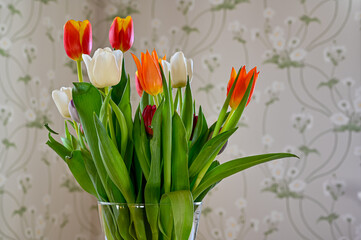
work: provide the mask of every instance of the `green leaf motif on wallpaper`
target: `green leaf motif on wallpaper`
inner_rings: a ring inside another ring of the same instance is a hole
[[[7,51],[1,48],[0,49],[0,55],[4,57],[9,57],[10,56]]]
[[[28,75],[23,76],[18,78],[18,81],[23,82],[26,84],[28,84],[31,80],[32,79],[30,75],[26,74]]]
[[[9,4],[8,7],[8,9],[12,15],[16,15],[17,14],[21,16],[21,12],[17,9],[16,8],[13,4]]]
[[[66,67],[70,68],[70,70],[71,70],[73,74],[77,74],[77,66],[75,61],[69,60],[63,65]]]
[[[212,212],[212,209],[209,207],[205,207],[207,208],[202,209],[202,213],[205,217],[206,216]]]
[[[71,180],[70,178],[66,179],[65,180],[65,181],[59,186],[67,188],[70,193],[77,192],[82,192],[83,190],[76,184],[74,180]]]
[[[212,84],[207,84],[203,87],[198,88],[198,91],[203,91],[207,93],[209,93],[214,87],[214,85]]]
[[[335,86],[339,81],[339,80],[335,78],[331,78],[330,80],[325,82],[321,82],[317,87],[317,89],[318,89],[322,87],[329,87],[327,88],[332,89],[334,85]]]
[[[267,236],[272,234],[273,233],[278,231],[278,228],[274,227],[271,228],[264,232],[265,237],[267,238]]]
[[[322,216],[318,218],[317,222],[327,221],[330,225],[331,224],[340,217],[339,216],[339,215],[335,213],[332,213],[327,216]]]
[[[335,128],[334,131],[337,132],[344,132],[348,131],[353,132],[360,132],[361,130],[361,125],[360,118],[357,122],[357,120],[354,122],[349,122],[349,123]]]
[[[44,4],[47,4],[51,2],[57,2],[57,0],[36,0]]]
[[[19,215],[21,218],[26,211],[28,209],[24,206],[22,206],[18,209],[13,211],[13,216],[18,215]]]
[[[304,153],[305,156],[307,156],[312,153],[320,155],[319,151],[317,149],[313,148],[309,148],[308,146],[303,145],[299,147],[299,150]]]
[[[300,21],[304,22],[307,26],[308,25],[313,22],[317,22],[317,23],[321,24],[321,22],[317,17],[313,17],[313,18],[306,15],[304,15],[300,17]]]
[[[278,68],[282,69],[287,68],[293,67],[298,68],[300,68],[304,66],[304,64],[300,62],[292,61],[288,58],[283,57],[278,54],[276,54],[271,57],[272,58],[267,59],[262,63],[267,64],[274,64],[278,66]]]
[[[235,40],[243,44],[246,44],[246,40],[245,40],[242,38],[238,36],[233,37],[233,40]]]
[[[10,141],[10,140],[6,138],[2,140],[2,144],[4,145],[6,149],[10,149],[8,148],[12,147],[16,148],[16,144],[15,143]]]
[[[192,27],[188,25],[186,25],[182,27],[182,30],[188,35],[192,33],[193,32],[198,32],[199,34],[199,29],[195,27]]]
[[[226,1],[211,8],[211,11],[229,10],[231,10],[235,9],[236,6],[241,3],[248,3],[251,1],[247,0],[238,0],[232,1],[226,0]]]
[[[277,198],[282,199],[290,198],[297,199],[302,199],[304,195],[290,191],[285,187],[278,183],[275,182],[268,187],[262,189],[262,192],[270,192],[275,194]]]

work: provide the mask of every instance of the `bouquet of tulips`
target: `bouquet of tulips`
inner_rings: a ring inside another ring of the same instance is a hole
[[[105,224],[105,232],[108,240],[115,239],[187,239],[191,232],[195,202],[200,202],[212,188],[224,178],[258,164],[279,158],[294,157],[292,154],[278,153],[260,155],[240,158],[221,164],[215,159],[237,128],[237,124],[245,108],[249,102],[259,73],[255,68],[247,73],[244,66],[237,73],[233,67],[227,90],[227,95],[217,121],[209,126],[201,108],[196,109],[191,87],[193,68],[193,61],[185,58],[182,52],[175,53],[167,63],[166,58],[159,58],[156,51],[141,53],[140,60],[132,53],[137,69],[135,80],[136,88],[141,100],[133,116],[130,98],[130,78],[126,73],[123,56],[132,46],[134,40],[133,21],[129,15],[126,19],[115,17],[109,32],[110,44],[114,50],[108,48],[96,50],[93,57],[89,56],[92,46],[92,30],[89,21],[68,21],[64,27],[64,45],[67,55],[77,62],[79,82],[74,82],[72,88],[63,88],[53,91],[53,99],[61,114],[65,119],[65,136],[61,138],[61,143],[55,140],[51,134],[58,134],[48,127],[49,139],[47,143],[65,162],[79,184],[83,189],[97,198],[99,202],[120,203],[146,203],[145,215],[136,210],[126,209],[120,214],[111,207],[100,215]],[[90,82],[83,82],[81,67],[82,59],[86,66]]]

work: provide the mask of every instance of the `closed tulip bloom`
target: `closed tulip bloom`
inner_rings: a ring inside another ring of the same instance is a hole
[[[132,16],[127,16],[124,20],[124,18],[117,17],[114,19],[109,31],[109,39],[111,46],[115,49],[122,50],[120,51],[125,52],[129,50],[133,44],[134,40],[134,36],[133,21],[131,17]]]
[[[153,129],[151,127],[152,120],[154,115],[156,111],[156,105],[150,106],[152,105],[147,105],[144,109],[142,114],[144,122],[146,132],[151,136],[153,136]]]
[[[63,87],[59,90],[53,90],[52,93],[52,97],[56,106],[58,109],[61,115],[65,118],[69,118],[71,117],[69,112],[68,107],[69,104],[72,99],[72,88],[64,87]]]
[[[253,93],[253,92],[259,73],[258,71],[257,73],[257,67],[255,67],[247,73],[244,65],[241,70],[235,87],[229,104],[232,109],[236,109],[240,103],[247,89],[253,75],[254,75],[254,78],[249,97],[247,101],[247,106],[250,101]],[[227,88],[227,96],[237,76],[237,73],[233,67],[232,70],[231,75]]]
[[[80,21],[68,20],[64,26],[64,34],[63,38],[64,46],[66,52],[69,57],[74,60],[77,61],[82,59],[82,54],[90,54],[92,47],[92,30],[90,22],[88,20]]]
[[[69,114],[72,120],[76,121],[76,122],[80,123],[80,120],[79,115],[77,111],[73,100],[71,98],[71,102],[70,100],[68,107]]]
[[[91,82],[94,86],[98,88],[102,88],[106,87],[113,86],[119,83],[121,77],[122,69],[122,65],[123,53],[119,50],[112,51],[110,48],[106,48],[102,49],[97,49],[92,58],[88,55],[83,55],[83,59],[86,66],[89,78]]]
[[[136,71],[135,76],[135,84],[137,92],[140,97],[142,97],[143,93],[143,90],[140,84],[138,75],[138,71]]]
[[[133,54],[132,55],[137,67],[138,73],[138,77],[140,85],[144,91],[153,96],[155,96],[163,91],[162,80],[161,72],[158,60],[158,56],[155,50],[154,50],[151,56],[148,51],[145,53],[141,53],[141,63],[138,58]]]
[[[187,83],[187,76],[189,76],[189,80],[191,81],[192,80],[193,70],[193,61],[190,59],[187,60],[184,55],[183,52],[177,52],[171,57],[170,62],[170,67],[172,86],[174,88],[178,88],[185,87]]]
[[[166,78],[169,78],[170,68],[171,70],[170,63],[168,62],[169,61],[163,60],[161,61],[164,74]]]

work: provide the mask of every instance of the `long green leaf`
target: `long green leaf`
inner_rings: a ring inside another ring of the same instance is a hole
[[[65,161],[66,157],[71,156],[71,151],[68,150],[68,149],[58,142],[52,137],[50,131],[48,135],[49,140],[45,143],[51,148]]]
[[[173,129],[172,136],[172,191],[185,190],[189,190],[190,188],[188,172],[188,147],[187,134],[185,128],[181,119],[176,111],[173,116],[172,124],[173,124],[172,131]]]
[[[290,157],[298,157],[295,155],[287,153],[270,153],[272,154],[267,154],[245,157],[241,158],[230,161],[222,164],[216,167],[205,175],[198,187],[192,191],[194,198],[197,198],[205,190],[210,186],[220,181],[225,178],[243,170],[262,163],[273,160],[278,159]]]
[[[82,188],[87,192],[91,194],[96,197],[98,197],[96,193],[96,191],[86,169],[84,161],[82,154],[78,149],[77,151],[73,151],[71,157],[66,157],[66,159],[65,160],[70,170],[77,181]]]
[[[206,165],[213,161],[214,160],[210,158],[213,156],[215,157],[220,149],[226,142],[231,135],[237,130],[237,128],[233,128],[235,129],[230,130],[219,135],[218,135],[210,140],[205,144],[200,152],[191,165],[189,169],[189,177],[192,178],[196,176],[204,167]]]
[[[141,116],[140,111],[138,106],[137,112],[136,110],[134,121],[133,136],[135,147],[136,145],[135,150],[136,154],[144,175],[145,179],[148,180],[150,171],[150,153],[149,140],[146,133],[143,119]]]
[[[182,108],[181,117],[183,121],[187,134],[187,139],[191,139],[190,138],[192,132],[193,124],[193,102],[191,89],[189,80],[188,78],[187,84],[185,90],[184,99]]]
[[[181,190],[183,191],[176,191],[168,193],[163,194],[160,204],[161,204],[160,215],[162,217],[169,215],[173,216],[173,220],[174,224],[173,225],[174,229],[175,239],[184,240],[188,239],[192,228],[194,207],[193,204],[193,199],[191,191]],[[167,223],[164,219],[160,219],[160,224],[163,229],[170,229],[169,225],[169,221]],[[163,204],[169,204],[170,202],[172,212],[171,214],[168,209],[161,208]],[[167,234],[168,238],[170,237],[169,231]],[[168,220],[167,216],[165,220]]]
[[[128,130],[126,120],[122,112],[116,104],[111,99],[110,103],[113,110],[116,116],[120,128],[121,136],[121,144],[120,149],[122,158],[124,159],[126,150],[127,149],[128,139]],[[129,131],[131,130],[130,128]]]
[[[164,164],[164,186],[165,192],[169,192],[171,188],[171,184],[172,178],[171,180],[172,166],[172,116],[173,114],[171,104],[172,100],[170,97],[170,90],[168,87],[167,83],[162,67],[160,66],[161,71],[163,88],[164,98],[164,105],[162,113],[162,152]]]
[[[98,138],[98,141],[101,158],[106,169],[107,173],[116,186],[118,187],[128,203],[135,203],[135,198],[134,187],[131,180],[125,164],[117,148],[111,140],[108,135],[104,127],[96,115],[94,113],[94,122]]]
[[[161,157],[162,157],[161,153],[162,149],[161,145],[162,131],[162,114],[164,105],[162,104],[165,102],[162,102],[156,111],[153,117],[152,122],[153,136],[150,141],[151,151],[151,165],[149,177],[145,187],[145,193],[144,191],[145,199],[146,204],[154,204],[146,206],[146,213],[151,230],[153,239],[158,239],[159,232],[158,229],[158,213],[159,209],[158,205],[160,197],[161,191],[161,178],[162,174],[161,169]]]
[[[85,135],[92,157],[92,159],[97,170],[99,177],[109,199],[103,199],[106,201],[118,202],[123,199],[119,190],[109,178],[104,166],[100,155],[98,143],[98,139],[94,123],[93,116],[94,114],[99,115],[102,104],[102,97],[99,91],[92,84],[84,82],[80,83],[75,82],[72,92],[73,100],[76,108],[78,112]]]

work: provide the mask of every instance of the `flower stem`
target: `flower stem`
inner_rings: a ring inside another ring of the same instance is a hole
[[[182,111],[182,95],[181,88],[179,88],[177,89],[177,93],[179,96],[179,106],[178,104],[179,108],[179,113],[183,112]]]
[[[158,108],[159,104],[159,102],[157,98],[157,96],[153,96],[153,99],[155,103],[157,108]]]
[[[77,68],[78,78],[79,82],[83,82],[83,77],[82,73],[81,62],[83,60],[79,60],[75,61],[77,62]]]

